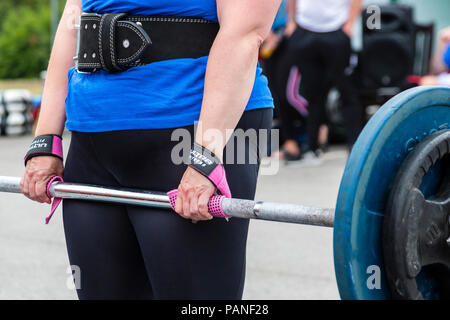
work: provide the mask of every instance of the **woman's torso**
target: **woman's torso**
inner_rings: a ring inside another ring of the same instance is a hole
[[[79,74],[73,68],[69,70],[69,84],[66,102],[67,128],[72,131],[91,132],[96,132],[135,129],[171,128],[192,125],[199,117],[203,94],[207,57],[202,57],[198,59],[177,59],[157,62],[142,66],[136,67],[120,73],[111,73],[100,71],[90,74]],[[108,0],[104,1],[96,0],[82,0],[82,12],[110,13],[125,12],[131,14],[154,15],[193,16],[217,21],[216,0]],[[254,87],[249,101],[245,110],[261,108],[273,108],[273,103],[271,95],[267,85],[267,79],[257,67]]]

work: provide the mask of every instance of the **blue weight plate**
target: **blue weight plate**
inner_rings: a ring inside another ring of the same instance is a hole
[[[382,239],[382,222],[389,193],[398,170],[406,156],[420,141],[433,132],[450,128],[450,88],[436,87],[418,87],[406,91],[389,100],[370,120],[359,137],[348,160],[343,176],[337,201],[334,228],[334,257],[336,277],[340,294],[342,299],[390,299],[390,293],[386,280],[383,264]]]

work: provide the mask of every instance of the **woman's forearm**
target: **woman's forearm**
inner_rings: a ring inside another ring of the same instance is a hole
[[[196,142],[200,143],[206,146],[221,158],[223,149],[230,134],[230,130],[235,128],[248,102],[254,83],[258,56],[259,42],[257,35],[249,34],[245,37],[230,34],[228,35],[219,33],[210,52],[206,74],[204,95],[199,124],[196,135]]]
[[[259,48],[262,43],[269,33],[281,0],[217,0],[219,21],[221,25],[220,30],[211,49],[206,70],[204,95],[195,141],[213,151],[221,160],[224,147],[242,115],[250,97],[255,79]]]
[[[75,52],[76,42],[76,30],[74,27],[75,18],[81,13],[80,0],[68,0],[56,33],[47,71],[38,123],[35,134],[36,136],[46,134],[62,134],[64,129],[65,115],[65,100],[67,93],[68,82],[67,75],[68,70],[73,66],[73,57]]]

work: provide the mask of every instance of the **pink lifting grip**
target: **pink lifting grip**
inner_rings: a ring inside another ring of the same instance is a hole
[[[222,201],[225,196],[219,195],[215,195],[210,198],[210,199],[208,203],[208,210],[210,214],[214,217],[225,218],[231,218],[230,216],[226,215],[222,208]],[[175,204],[178,193],[178,189],[175,189],[170,191],[166,194],[169,196],[171,206],[175,211]]]
[[[58,207],[62,200],[61,198],[54,198],[52,203],[50,215],[46,217],[45,222],[47,225]],[[52,197],[50,193],[50,188],[53,182],[64,182],[63,178],[59,176],[55,176],[51,178],[47,184],[46,191],[47,196],[51,199],[52,199]]]

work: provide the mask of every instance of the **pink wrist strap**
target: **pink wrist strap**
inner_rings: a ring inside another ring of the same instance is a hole
[[[56,198],[58,197],[54,198],[51,207],[51,211],[48,217],[46,217],[45,222],[47,224],[48,224],[54,213],[62,201],[62,198]],[[52,199],[52,196],[50,194],[50,188],[53,182],[64,182],[62,177],[58,176],[54,176],[54,177],[50,179],[51,180],[47,183],[46,192],[47,196],[51,199]]]
[[[189,158],[189,166],[209,179],[216,187],[218,192],[226,197],[231,198],[231,192],[227,181],[224,167],[217,156],[206,148],[201,145],[197,143],[194,143],[190,151]]]
[[[225,196],[221,195],[215,195],[210,198],[210,199],[208,203],[208,210],[210,214],[214,217],[225,218],[227,219],[232,217],[229,216],[223,211],[222,206],[222,201]],[[175,189],[170,191],[166,194],[169,196],[171,207],[172,205],[173,210],[175,210],[175,205],[178,193],[178,189]]]
[[[226,176],[225,170],[222,164],[219,164],[211,173],[207,178],[209,178],[213,183],[216,187],[219,192],[224,196],[228,198],[231,198],[231,192],[227,181]]]

